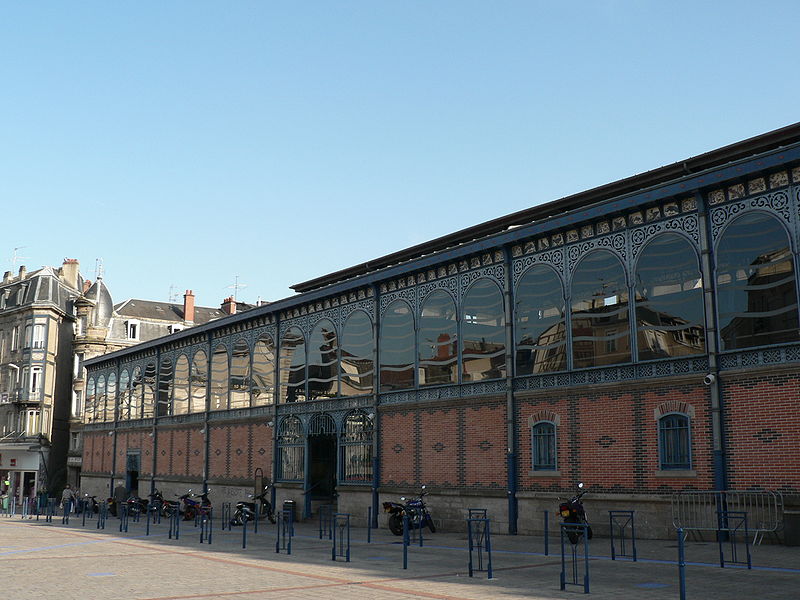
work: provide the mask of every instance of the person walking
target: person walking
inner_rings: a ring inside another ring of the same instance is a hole
[[[66,484],[66,485],[62,493],[61,503],[62,507],[66,509],[70,513],[72,512],[75,501],[75,496],[74,492],[71,488],[70,484]]]

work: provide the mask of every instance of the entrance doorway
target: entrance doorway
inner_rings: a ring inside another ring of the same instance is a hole
[[[335,422],[330,415],[323,413],[314,416],[309,423],[308,436],[309,467],[308,478],[308,499],[327,502],[332,502],[335,497],[335,493],[337,470],[337,439]]]
[[[125,486],[128,491],[131,492],[137,496],[139,495],[138,489],[140,465],[140,452],[132,452],[127,454],[126,461],[126,469]]]

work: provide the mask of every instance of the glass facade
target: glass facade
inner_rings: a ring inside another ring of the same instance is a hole
[[[462,380],[466,382],[500,378],[505,377],[505,334],[505,313],[502,293],[496,282],[486,279],[480,279],[473,283],[465,295],[462,305],[462,340],[461,344],[462,360]]]
[[[322,319],[314,327],[309,338],[308,353],[308,386],[309,400],[332,398],[338,396],[338,342],[335,327],[329,319]]]
[[[361,310],[356,310],[346,320],[342,330],[340,354],[340,380],[342,396],[355,396],[373,393],[374,369],[374,363],[373,358],[375,347],[372,322],[369,316]]]
[[[557,274],[549,267],[540,266],[531,268],[523,275],[517,287],[515,311],[516,355],[516,375],[526,375],[562,371],[566,369],[566,356],[567,352],[566,333],[565,306],[561,281]]]
[[[452,297],[444,291],[435,291],[426,298],[422,308],[419,321],[418,356],[419,385],[458,383],[458,330],[456,305]]]
[[[386,392],[401,389],[413,388],[414,384],[415,342],[414,317],[411,308],[405,301],[397,300],[389,305],[382,316],[380,332],[380,392]]]

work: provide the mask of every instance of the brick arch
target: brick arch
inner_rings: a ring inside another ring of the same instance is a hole
[[[534,413],[528,417],[528,425],[532,426],[539,422],[544,421],[552,422],[554,425],[559,426],[560,424],[560,416],[552,411],[546,410],[541,410],[535,413]]]
[[[654,410],[654,420],[658,421],[662,417],[667,414],[674,413],[679,413],[684,414],[691,418],[694,418],[695,414],[694,406],[688,403],[675,400],[670,401],[659,404]]]

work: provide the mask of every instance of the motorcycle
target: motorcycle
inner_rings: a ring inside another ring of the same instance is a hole
[[[183,520],[187,521],[195,519],[197,515],[207,511],[211,508],[211,503],[208,497],[210,490],[207,491],[199,495],[193,493],[190,488],[187,493],[179,497],[179,500],[183,502]],[[199,497],[200,501],[195,500],[195,498]]]
[[[82,503],[86,510],[90,512],[95,514],[99,513],[99,505],[96,499],[96,496],[90,496],[89,494],[85,494]]]
[[[266,516],[272,524],[277,523],[272,506],[270,502],[266,497],[272,485],[267,484],[262,492],[257,496],[251,494],[247,496],[253,501],[243,501],[236,504],[234,512],[230,521],[230,525],[237,526],[242,525],[246,522],[255,519],[258,510],[258,516],[262,517]],[[257,502],[261,508],[257,510]]]
[[[593,534],[592,529],[589,524],[581,498],[589,490],[584,490],[584,484],[581,482],[577,484],[577,494],[565,502],[560,503],[559,507],[559,511],[564,523],[587,524],[587,538],[592,540]],[[568,538],[571,544],[576,544],[579,540],[582,534],[582,530],[576,528],[567,531]]]
[[[407,515],[409,518],[409,526],[412,528],[421,528],[427,526],[431,533],[435,533],[436,529],[431,516],[424,501],[424,497],[427,493],[426,486],[423,485],[420,494],[417,498],[409,499],[405,497],[400,497],[401,503],[391,502],[383,502],[384,512],[389,513],[388,528],[395,535],[401,535],[403,532],[403,517]]]
[[[126,503],[128,511],[128,515],[135,516],[147,512],[148,500],[141,498],[137,496],[132,496],[127,499]]]

